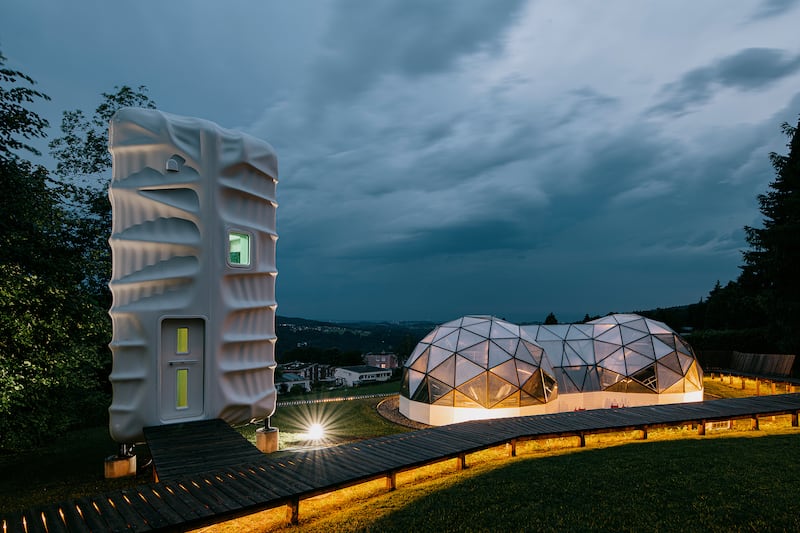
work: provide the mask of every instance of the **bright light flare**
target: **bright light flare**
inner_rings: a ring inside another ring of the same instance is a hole
[[[324,427],[319,423],[314,423],[309,426],[307,431],[307,435],[310,440],[318,441],[323,439],[325,434]]]

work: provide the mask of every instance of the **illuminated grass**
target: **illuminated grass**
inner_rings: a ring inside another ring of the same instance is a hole
[[[800,496],[800,464],[796,460],[800,442],[800,431],[788,427],[788,418],[772,431],[723,432],[701,438],[686,430],[682,437],[655,441],[632,441],[612,447],[564,448],[542,452],[535,442],[519,444],[517,458],[508,458],[502,447],[468,456],[469,469],[456,473],[454,459],[398,475],[398,490],[389,493],[381,480],[300,502],[300,526],[286,526],[285,509],[275,509],[206,529],[225,532],[289,531],[296,532],[409,531],[725,531],[749,530],[800,531],[797,501]]]

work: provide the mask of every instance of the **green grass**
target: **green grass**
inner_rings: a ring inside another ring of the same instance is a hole
[[[754,438],[713,438],[652,442],[636,442],[611,448],[573,450],[546,457],[522,457],[476,465],[462,472],[447,474],[409,486],[400,486],[397,492],[384,492],[317,520],[303,521],[303,506],[301,502],[301,527],[291,531],[713,531],[799,531],[800,464],[797,460],[800,433]]]
[[[409,429],[389,422],[377,414],[376,407],[383,398],[368,398],[334,402],[319,403],[307,405],[285,406],[278,408],[271,420],[271,426],[279,428],[279,449],[285,450],[307,445],[330,445],[358,439],[369,438],[409,431]],[[321,423],[326,431],[324,441],[311,444],[305,436],[308,428],[312,423]],[[254,432],[257,426],[250,425],[239,429],[248,439],[255,442]]]
[[[362,385],[358,387],[346,388],[338,388],[331,390],[318,391],[300,394],[282,394],[278,396],[278,401],[319,400],[317,399],[337,398],[360,395],[365,395],[389,393],[398,393],[400,388],[400,380],[390,381],[372,384]]]

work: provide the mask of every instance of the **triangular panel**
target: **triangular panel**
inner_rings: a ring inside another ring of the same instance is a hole
[[[519,327],[500,321],[496,320],[491,322],[490,338],[519,338]]]
[[[527,394],[535,399],[538,403],[542,403],[546,402],[546,397],[547,397],[542,378],[542,373],[538,370],[522,385],[521,389],[523,392],[522,399]]]
[[[518,387],[491,373],[487,374],[488,380],[487,405],[491,408],[518,389]]]
[[[512,358],[512,356],[507,352],[496,344],[494,340],[489,343],[488,365],[490,369]]]
[[[440,339],[456,331],[457,327],[439,326],[433,338],[432,342],[435,342]]]
[[[442,396],[434,402],[435,405],[439,405],[452,407],[454,405],[454,401],[455,391],[451,391]]]
[[[516,365],[514,360],[508,360],[508,361],[492,368],[490,372],[499,376],[505,380],[518,386],[519,382]]]
[[[519,390],[517,390],[493,406],[494,409],[501,408],[514,408],[520,406],[520,394]]]
[[[428,368],[430,369],[434,368],[443,362],[444,360],[453,355],[453,352],[436,346],[432,346],[431,349],[428,361]]]
[[[460,351],[475,345],[486,340],[487,337],[480,336],[466,329],[461,329],[459,333],[457,346],[457,350]]]
[[[667,334],[671,335],[672,331],[663,323],[647,319],[646,323],[651,334]]]
[[[487,373],[484,372],[471,380],[458,386],[457,390],[475,401],[484,407],[488,407],[487,400]]]
[[[680,364],[677,354],[674,352],[672,352],[667,355],[658,359],[658,362],[663,365],[675,372],[683,375],[684,371]]]
[[[655,367],[657,365],[653,364],[638,371],[631,375],[632,378],[654,392],[657,392],[657,379]]]
[[[406,366],[410,367],[415,361],[425,350],[429,348],[429,345],[421,342],[416,345],[416,346],[409,357],[406,363]]]
[[[460,351],[459,354],[471,360],[485,369],[488,368],[488,346],[490,341],[486,340],[480,343]]]
[[[622,339],[619,326],[610,329],[597,336],[596,335],[596,340],[600,340],[606,342],[614,344],[622,344]]]
[[[412,370],[408,369],[409,387],[409,398],[413,397],[426,374]]]
[[[429,349],[426,349],[422,354],[417,357],[413,364],[408,367],[420,372],[426,372],[428,367]]]
[[[627,344],[627,348],[647,356],[654,360],[655,354],[654,348],[649,335],[648,336],[633,342]]]
[[[624,383],[625,376],[619,373],[603,368],[597,368],[597,372],[599,377],[600,383],[600,389],[603,390],[609,389],[613,386],[619,383]]]
[[[516,338],[493,338],[491,341],[500,347],[511,355],[515,354],[520,339]]]
[[[570,379],[577,389],[578,393],[579,392],[583,391],[584,383],[586,376],[587,366],[578,366],[576,367],[565,367],[562,369],[565,374],[569,376]]]
[[[628,344],[639,340],[648,335],[648,334],[638,330],[631,328],[627,326],[620,326],[620,333],[624,344]]]
[[[601,361],[598,361],[598,366],[618,373],[623,375],[627,375],[627,369],[626,371],[624,352],[622,348],[620,348]]]
[[[652,340],[654,351],[656,358],[660,358],[674,351],[674,348],[666,344],[660,339],[656,337],[653,337]]]
[[[428,379],[424,377],[422,381],[412,396],[410,400],[423,403],[430,403],[429,401],[430,399],[428,385]]]
[[[544,349],[541,347],[533,343],[528,341],[522,340],[520,344],[524,344],[530,354],[533,358],[534,364],[538,366],[541,362],[542,357],[544,353]]]
[[[456,386],[468,381],[481,373],[485,372],[485,369],[477,365],[471,361],[461,356],[456,356]]]
[[[465,329],[484,338],[489,338],[491,329],[491,322],[487,320],[481,322],[470,325],[464,325]]]
[[[631,375],[643,368],[653,363],[654,359],[625,348],[626,372]]]
[[[471,398],[456,390],[453,397],[454,399],[454,407],[473,408],[477,408],[482,407],[481,405]]]
[[[538,371],[536,366],[517,360],[516,362],[518,381],[521,384],[523,384],[530,379],[531,376]]]
[[[681,353],[676,353],[679,360],[682,371],[685,374],[694,362],[695,360],[694,358],[688,355]]]
[[[456,330],[451,333],[445,336],[439,338],[433,342],[433,345],[452,352],[456,351],[459,330]]]
[[[595,359],[598,362],[604,359],[616,351],[620,348],[620,344],[613,344],[595,340],[593,343],[594,347]]]
[[[656,364],[658,383],[658,391],[663,392],[671,387],[679,381],[683,380],[682,374],[676,372],[660,364]]]
[[[455,364],[456,356],[452,355],[435,368],[429,371],[429,375],[434,378],[450,386],[451,388],[455,386]]]
[[[453,387],[449,386],[439,380],[432,378],[429,374],[428,379],[429,395],[430,393],[429,403],[434,403],[445,395],[453,390]]]

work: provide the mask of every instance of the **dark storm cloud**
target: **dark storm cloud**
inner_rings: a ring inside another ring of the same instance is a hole
[[[684,113],[711,100],[718,89],[727,88],[749,91],[765,88],[781,79],[800,71],[800,54],[793,55],[784,50],[769,48],[747,48],[737,53],[718,60],[707,66],[695,69],[685,74],[679,81],[666,85],[662,90],[664,101],[652,108],[653,112],[677,115]]]
[[[524,2],[520,0],[512,0],[499,3],[492,0],[473,0],[467,3],[457,0],[444,0],[433,2],[425,0],[398,0],[361,2],[350,0],[337,0],[331,7],[331,17],[327,34],[321,43],[321,53],[314,67],[316,82],[311,84],[312,100],[318,103],[354,98],[380,76],[389,73],[412,77],[440,71],[449,67],[461,56],[481,50],[495,52],[502,48],[502,42],[497,39],[498,34],[514,21],[514,16]]]
[[[800,4],[800,0],[764,0],[754,13],[753,20],[760,20],[780,16],[785,14]]]

